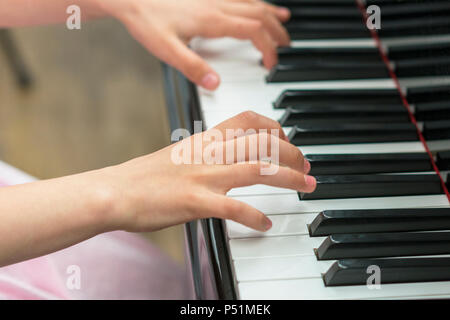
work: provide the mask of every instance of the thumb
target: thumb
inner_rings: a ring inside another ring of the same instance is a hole
[[[214,90],[220,85],[220,77],[201,57],[189,48],[178,38],[174,38],[170,43],[170,60],[167,62],[182,72],[189,80],[206,89],[210,90]]]

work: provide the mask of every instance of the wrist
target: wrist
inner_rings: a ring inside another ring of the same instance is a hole
[[[114,187],[113,178],[110,173],[111,168],[106,168],[89,172],[83,174],[85,177],[86,193],[84,196],[87,202],[86,206],[87,206],[93,225],[97,226],[98,233],[113,231],[122,229],[118,217],[120,217],[118,204],[120,201],[120,192]]]
[[[138,1],[134,0],[89,0],[96,9],[97,11],[102,13],[103,15],[107,15],[121,20],[122,17],[127,15],[132,12],[136,12],[137,5]]]

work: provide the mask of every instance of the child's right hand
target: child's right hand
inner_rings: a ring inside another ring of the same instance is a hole
[[[228,164],[174,164],[173,159],[174,152],[180,148],[182,143],[192,142],[197,138],[203,139],[205,135],[212,134],[212,130],[197,134],[152,154],[135,159],[120,165],[96,171],[102,191],[109,191],[111,203],[110,210],[111,229],[123,229],[129,231],[152,231],[197,219],[213,217],[232,220],[261,231],[267,231],[271,226],[271,222],[263,213],[240,201],[227,197],[226,193],[231,189],[256,184],[263,184],[305,192],[313,192],[316,186],[315,178],[307,175],[311,165],[306,161],[298,148],[288,142],[278,122],[252,112],[245,112],[220,124],[213,129],[225,135],[226,129],[241,129],[245,131],[251,128],[256,130],[265,129],[270,133],[270,129],[278,129],[281,137],[273,137],[263,133],[236,137],[229,140],[216,141],[205,143],[201,149],[193,149],[190,161],[194,161],[195,153],[204,153],[206,148],[218,147],[214,150],[223,150],[232,145],[246,142],[245,155],[247,161],[251,155],[250,141],[257,138],[258,142],[265,138],[270,143],[279,145],[279,162],[280,166],[276,165],[277,171],[274,175],[261,175],[261,168],[269,166],[266,162],[242,163],[238,164],[236,157]],[[258,157],[263,156],[258,150]]]

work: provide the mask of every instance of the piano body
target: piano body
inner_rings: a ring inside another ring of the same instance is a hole
[[[207,92],[195,86],[171,68],[165,67],[167,95],[172,129],[183,127],[192,131],[192,121],[201,119],[206,129],[245,110],[250,110],[280,121],[285,131],[312,164],[312,173],[318,180],[317,191],[310,195],[261,185],[233,190],[228,194],[257,208],[272,218],[273,228],[264,234],[230,221],[211,219],[192,222],[186,225],[186,243],[192,280],[192,297],[198,299],[421,299],[450,297],[450,197],[448,193],[450,165],[450,0],[368,0],[364,2],[349,0],[287,0],[274,2],[292,9],[292,19],[286,24],[293,40],[291,48],[279,48],[279,64],[269,71],[260,66],[260,55],[249,42],[230,39],[195,39],[191,46],[221,74],[222,84],[216,92]],[[366,7],[375,4],[381,8],[381,30],[368,31],[363,18]],[[370,266],[380,267],[381,287],[375,290],[367,285]]]

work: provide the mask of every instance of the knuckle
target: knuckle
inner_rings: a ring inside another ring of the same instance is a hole
[[[236,219],[239,214],[241,210],[242,206],[239,202],[232,201],[230,200],[226,200],[228,201],[224,201],[222,205],[222,210],[224,218],[233,220],[237,220]]]
[[[245,122],[249,122],[250,123],[256,121],[259,117],[259,116],[256,112],[252,111],[245,111],[241,113],[236,116]]]

